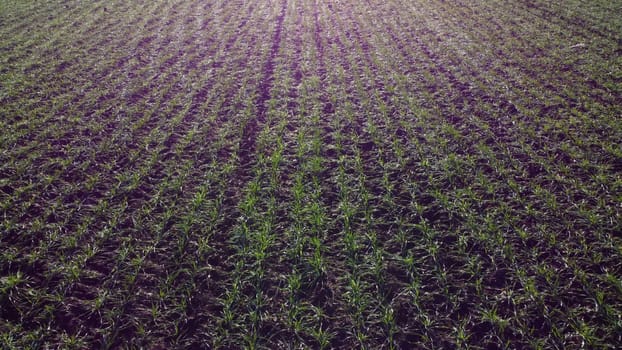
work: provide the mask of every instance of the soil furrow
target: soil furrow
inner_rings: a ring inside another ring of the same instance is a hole
[[[281,1],[280,13],[275,20],[275,30],[272,39],[269,53],[263,69],[262,77],[257,88],[258,97],[255,103],[255,115],[246,121],[242,134],[240,143],[238,156],[240,165],[236,177],[240,179],[244,179],[248,178],[253,162],[255,155],[255,147],[256,139],[262,125],[266,120],[267,104],[271,97],[271,89],[273,84],[275,60],[279,52],[283,27],[283,22],[285,18],[287,7],[287,0]]]

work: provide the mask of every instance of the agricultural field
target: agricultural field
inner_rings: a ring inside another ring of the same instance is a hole
[[[622,1],[618,0],[365,0],[0,0],[0,349],[118,349],[615,349],[622,345]]]

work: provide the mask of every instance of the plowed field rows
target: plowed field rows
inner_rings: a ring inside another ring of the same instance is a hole
[[[259,0],[109,0],[0,0],[0,349],[170,349],[177,348],[496,349],[613,349],[622,346],[622,1],[461,0]]]

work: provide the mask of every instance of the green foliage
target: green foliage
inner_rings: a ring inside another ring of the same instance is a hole
[[[0,282],[0,348],[34,348],[370,348],[612,348],[622,342],[621,156],[620,37],[619,1],[514,2],[380,1],[110,1],[0,1]]]

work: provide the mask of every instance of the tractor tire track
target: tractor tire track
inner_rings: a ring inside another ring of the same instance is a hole
[[[257,89],[259,95],[255,103],[256,109],[255,117],[247,121],[242,132],[242,136],[240,142],[238,155],[240,164],[236,176],[239,179],[248,179],[254,162],[257,135],[260,131],[260,126],[266,121],[267,107],[267,103],[271,97],[271,91],[274,80],[274,75],[275,61],[280,49],[283,26],[287,8],[287,0],[281,1],[281,9],[279,14],[276,19],[276,28],[272,38],[272,45],[266,62],[263,68],[263,73]],[[242,185],[237,187],[241,189]]]

